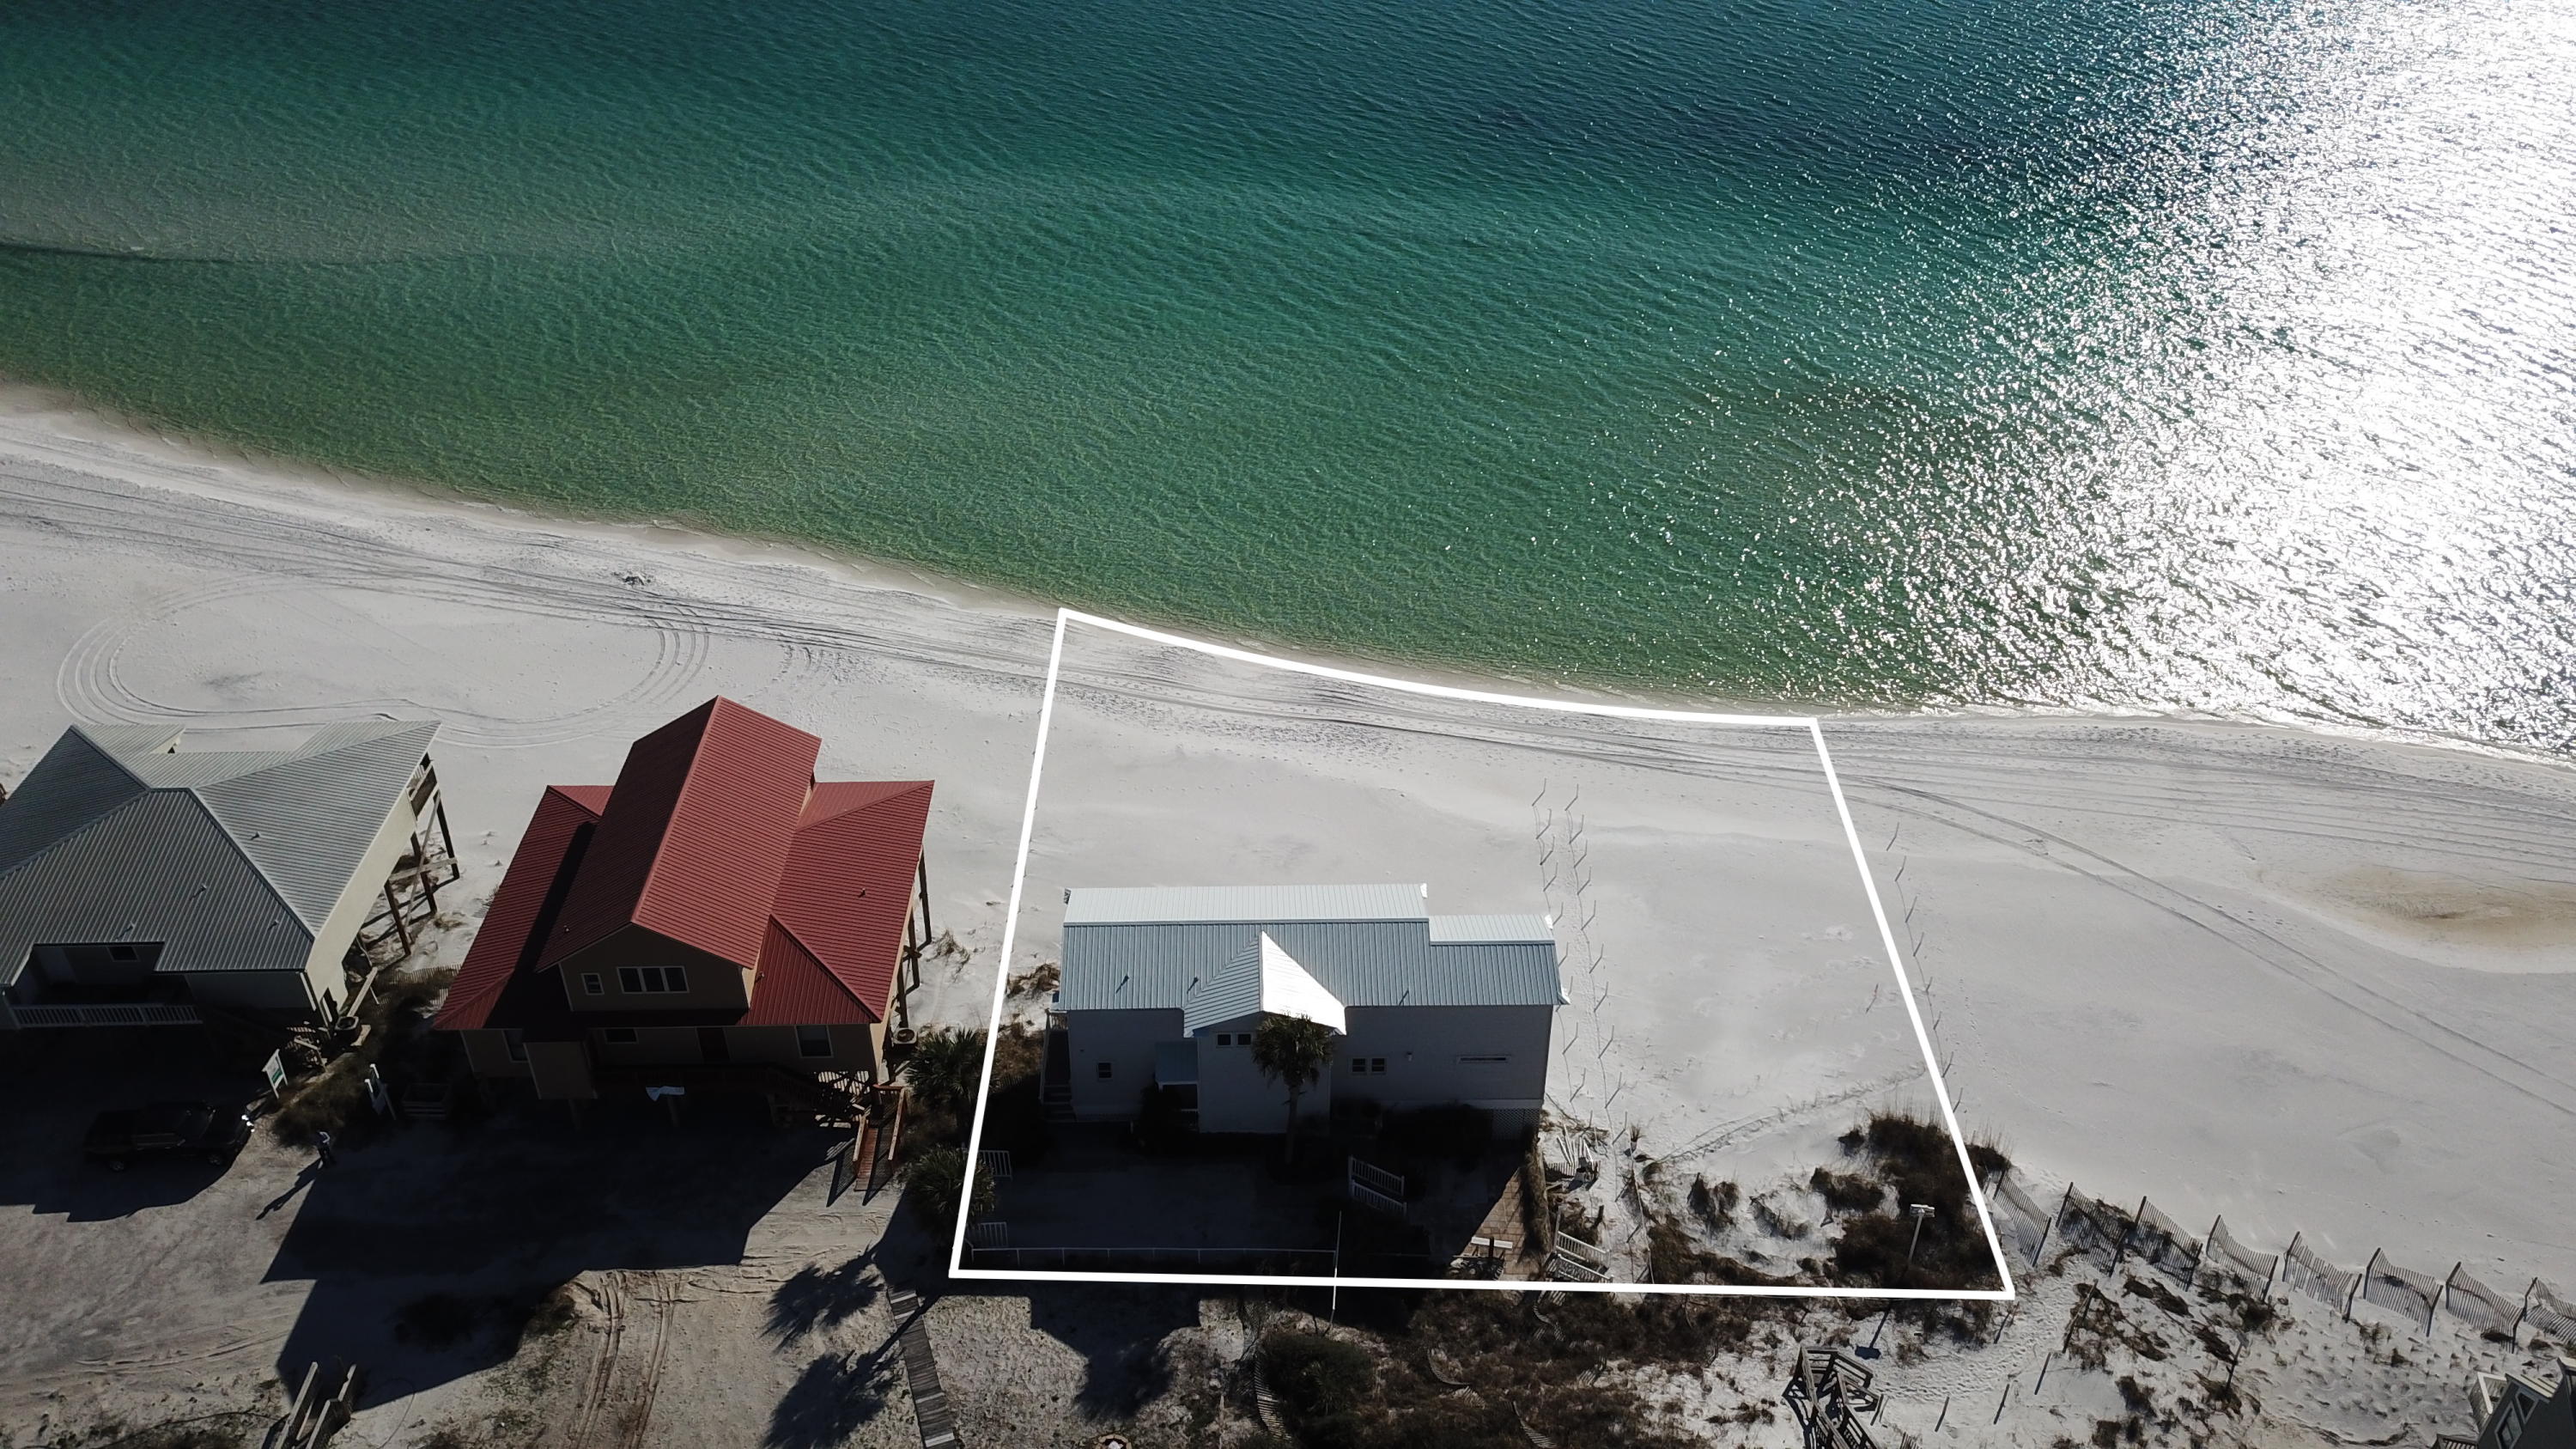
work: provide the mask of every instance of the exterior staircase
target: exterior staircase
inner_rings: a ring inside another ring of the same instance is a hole
[[[1046,1032],[1041,1077],[1041,1104],[1046,1121],[1073,1121],[1074,1111],[1072,1100],[1069,1041],[1066,1029],[1051,1024]]]

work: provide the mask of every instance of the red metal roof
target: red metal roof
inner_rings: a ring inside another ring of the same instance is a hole
[[[806,808],[774,904],[775,917],[810,954],[881,1021],[888,1010],[933,789],[932,781],[818,784]]]
[[[633,924],[755,969],[750,1009],[718,1015],[736,1025],[862,1024],[887,1017],[933,786],[928,781],[813,783],[816,738],[721,698],[637,742],[615,787],[550,787],[532,820],[438,1019],[443,1030],[503,1025],[545,1029],[678,1022],[684,1013],[572,1012],[551,969],[565,957]]]
[[[536,980],[536,933],[550,896],[560,896],[557,887],[571,849],[585,827],[596,827],[608,801],[609,786],[547,788],[478,930],[433,1026],[451,1030],[481,1027],[501,1008],[504,996],[527,994],[511,990],[524,976],[560,1000],[561,989],[551,978]]]
[[[541,964],[549,967],[631,923],[747,969],[757,966],[769,915],[811,787],[820,739],[721,697],[638,740],[631,749]]]

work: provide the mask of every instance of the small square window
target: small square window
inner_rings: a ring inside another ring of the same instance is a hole
[[[637,1031],[632,1028],[608,1028],[604,1030],[604,1040],[611,1044],[634,1044],[637,1040]]]
[[[1351,1059],[1351,1064],[1354,1074],[1365,1074],[1368,1070],[1366,1058],[1356,1057]]]
[[[1369,1058],[1369,1074],[1382,1074],[1386,1071],[1387,1059],[1382,1057]]]
[[[641,994],[645,989],[642,983],[642,973],[636,968],[620,968],[618,974],[622,991],[629,994]]]
[[[1233,1035],[1229,1033],[1217,1033],[1215,1040],[1216,1046],[1225,1047],[1233,1046]]]
[[[133,945],[120,944],[109,946],[109,956],[112,961],[120,963],[132,963],[138,959],[138,952]]]
[[[596,996],[604,994],[604,984],[601,975],[594,973],[585,973],[581,978],[585,994]]]
[[[797,1033],[800,1055],[806,1057],[829,1057],[833,1052],[828,1026],[798,1026]]]
[[[1110,1061],[1104,1060],[1096,1064],[1096,1077],[1100,1079],[1109,1079],[1113,1077],[1113,1065]]]
[[[683,968],[674,966],[663,968],[664,985],[662,989],[671,993],[685,993],[688,989]]]

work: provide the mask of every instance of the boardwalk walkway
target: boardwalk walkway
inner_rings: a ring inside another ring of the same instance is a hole
[[[889,1293],[889,1308],[902,1323],[898,1343],[923,1449],[953,1449],[959,1442],[924,1324],[919,1296],[903,1289]]]

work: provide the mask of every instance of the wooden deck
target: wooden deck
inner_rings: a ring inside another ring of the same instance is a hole
[[[897,1339],[923,1449],[953,1449],[959,1442],[923,1319],[921,1299],[910,1291],[897,1290],[889,1293],[889,1308],[903,1324]]]

